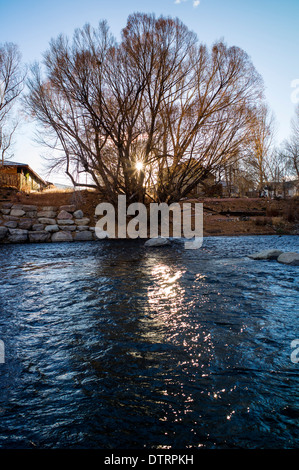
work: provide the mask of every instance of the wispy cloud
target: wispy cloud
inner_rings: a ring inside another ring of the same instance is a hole
[[[195,9],[198,5],[199,7],[200,1],[200,0],[193,0],[193,6]],[[175,4],[179,4],[189,1],[187,0],[175,0],[174,4],[175,2]]]

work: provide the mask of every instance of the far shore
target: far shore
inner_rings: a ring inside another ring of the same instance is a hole
[[[209,237],[269,236],[274,235],[299,235],[299,198],[286,199],[250,198],[242,197],[206,198],[202,198],[185,200],[181,202],[198,202],[203,203],[204,214],[203,233],[204,238]],[[95,208],[102,201],[100,197],[95,191],[85,190],[49,190],[41,192],[22,193],[12,189],[0,188],[0,205],[5,202],[10,202],[14,204],[32,204],[39,207],[48,206],[59,206],[73,204],[84,212],[84,215],[90,219],[90,226],[94,227],[96,223]]]

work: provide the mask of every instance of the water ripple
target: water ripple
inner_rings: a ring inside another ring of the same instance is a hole
[[[298,237],[265,237],[223,238],[207,238],[201,250],[184,250],[180,243],[168,249],[146,250],[142,241],[0,246],[0,338],[5,342],[6,362],[0,365],[0,446],[4,448],[159,448],[296,448],[298,444],[298,365],[291,362],[291,341],[298,337],[298,268],[281,265],[275,262],[255,262],[245,257],[249,253],[271,247],[291,251],[299,251]]]

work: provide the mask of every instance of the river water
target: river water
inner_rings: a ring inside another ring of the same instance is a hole
[[[273,261],[255,261],[245,258],[247,254],[267,248],[279,248],[286,251],[299,251],[299,237],[207,237],[201,250],[186,250],[179,244],[161,248],[144,248],[144,241],[106,241],[66,244],[0,245],[0,338],[5,344],[5,363],[0,365],[0,448],[97,448],[101,449],[264,448],[296,448],[299,443],[299,364],[291,360],[291,342],[299,337],[298,302],[298,267],[289,267]]]

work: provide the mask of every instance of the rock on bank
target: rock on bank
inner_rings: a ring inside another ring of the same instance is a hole
[[[84,216],[83,210],[77,209],[75,205],[62,206],[40,207],[32,205],[7,203],[2,203],[0,206],[0,244],[19,243],[37,243],[60,242],[87,241],[98,240],[95,233],[94,227],[90,227],[90,219]]]

